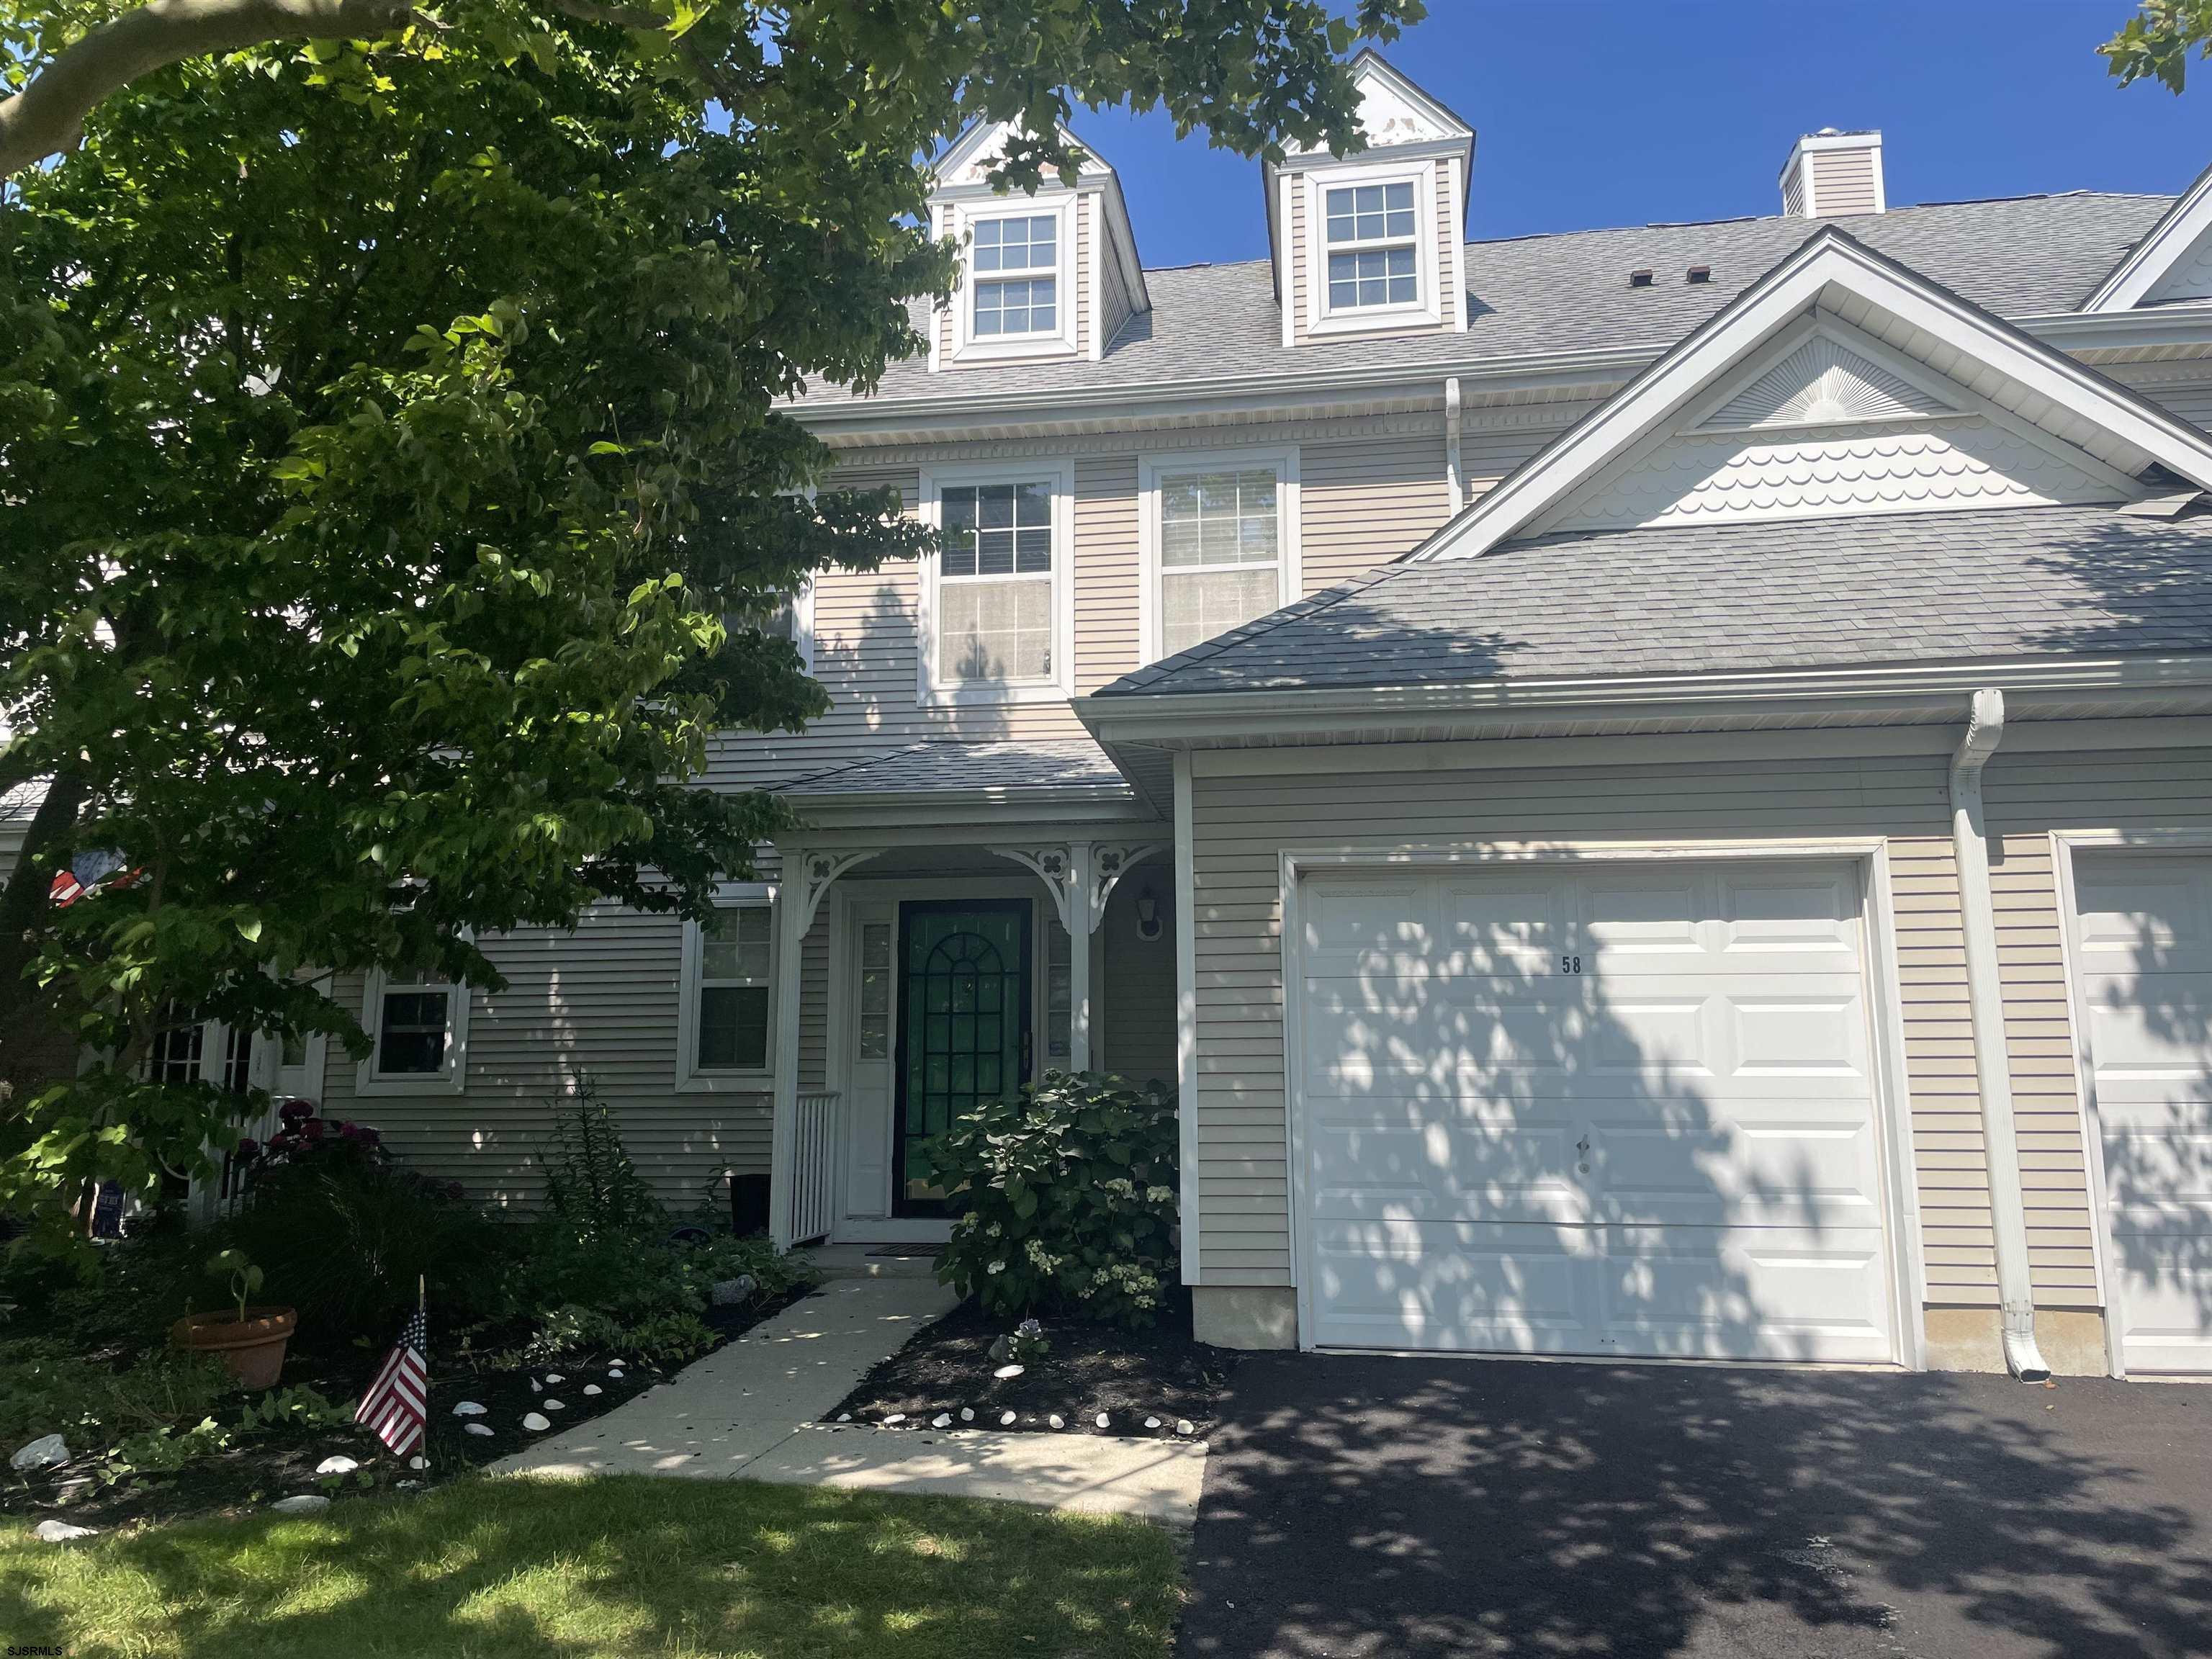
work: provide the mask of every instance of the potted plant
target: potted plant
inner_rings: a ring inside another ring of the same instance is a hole
[[[289,1340],[296,1322],[295,1310],[287,1308],[251,1307],[248,1302],[263,1283],[263,1272],[236,1249],[226,1249],[210,1259],[206,1267],[210,1276],[228,1277],[230,1294],[236,1303],[236,1310],[187,1315],[173,1326],[172,1344],[179,1349],[217,1356],[243,1388],[262,1389],[274,1386],[280,1376]]]

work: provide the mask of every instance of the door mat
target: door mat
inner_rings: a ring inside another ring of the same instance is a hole
[[[891,1244],[872,1249],[867,1254],[872,1257],[902,1259],[933,1258],[939,1252],[939,1247],[921,1244],[902,1245]]]

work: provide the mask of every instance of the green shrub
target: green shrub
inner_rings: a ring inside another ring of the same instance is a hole
[[[667,1231],[670,1219],[647,1182],[639,1175],[607,1108],[599,1101],[588,1079],[578,1078],[572,1095],[551,1103],[551,1147],[545,1159],[548,1208],[579,1237],[587,1239],[654,1237]]]
[[[8,1449],[40,1435],[60,1431],[75,1449],[204,1418],[218,1401],[234,1392],[237,1385],[220,1362],[210,1357],[179,1353],[162,1347],[149,1348],[128,1366],[118,1367],[74,1353],[59,1340],[43,1337],[0,1342],[0,1446]]]
[[[240,1249],[264,1270],[261,1299],[296,1309],[303,1332],[328,1336],[363,1336],[383,1341],[416,1304],[420,1281],[442,1322],[459,1322],[484,1311],[495,1295],[499,1261],[510,1247],[509,1228],[479,1212],[455,1188],[368,1153],[338,1153],[265,1170],[257,1179],[250,1202],[238,1216],[206,1234],[207,1242]]]
[[[1002,1317],[1052,1310],[1132,1326],[1152,1322],[1172,1266],[1177,1210],[1176,1109],[1172,1098],[1133,1091],[1118,1077],[1053,1073],[1016,1101],[988,1102],[921,1147],[923,1166],[961,1209],[937,1268],[939,1279]]]

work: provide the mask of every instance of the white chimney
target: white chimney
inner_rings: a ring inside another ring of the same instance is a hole
[[[1798,138],[1780,175],[1784,215],[1809,218],[1884,212],[1886,206],[1880,131],[1842,131],[1832,127]]]

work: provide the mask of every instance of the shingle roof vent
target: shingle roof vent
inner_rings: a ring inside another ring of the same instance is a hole
[[[1649,268],[1639,268],[1631,271],[1629,275],[1629,285],[1632,288],[1647,288],[1652,286],[1654,282],[1654,270]]]
[[[1877,131],[1842,131],[1832,127],[1798,138],[1779,177],[1784,215],[1809,218],[1883,212],[1886,208],[1881,133]]]
[[[1706,264],[1694,264],[1688,267],[1685,279],[1690,284],[1705,284],[1711,281],[1711,268]]]

